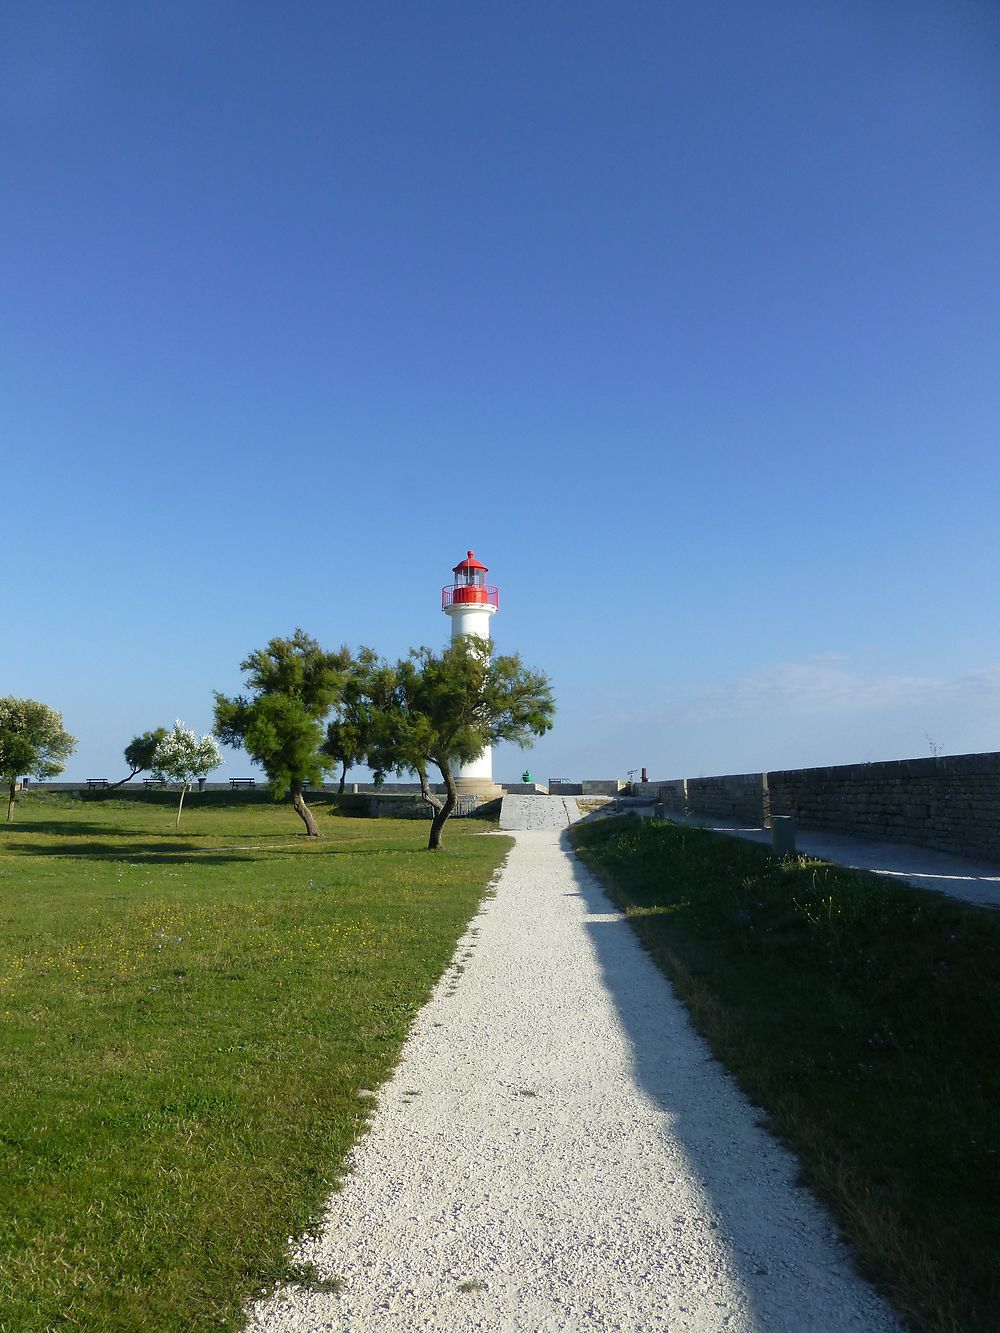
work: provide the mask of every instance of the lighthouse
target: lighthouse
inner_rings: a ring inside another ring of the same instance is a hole
[[[486,583],[488,567],[476,559],[473,550],[468,550],[467,557],[453,568],[453,582],[442,589],[442,609],[451,619],[452,639],[456,640],[463,635],[475,635],[489,642],[490,636],[490,620],[499,608],[499,589]],[[461,765],[455,775],[457,789],[460,794],[487,796],[495,794],[499,789],[494,786],[492,774],[492,750],[488,747],[472,761]]]

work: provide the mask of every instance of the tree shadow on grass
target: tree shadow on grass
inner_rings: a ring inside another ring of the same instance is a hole
[[[243,845],[230,848],[202,848],[198,843],[179,839],[122,845],[108,842],[73,840],[56,845],[15,844],[4,850],[10,857],[47,857],[51,858],[113,861],[131,864],[149,864],[158,863],[204,865],[257,863],[263,859],[298,853],[306,849],[312,852],[359,858],[392,855],[428,855],[425,845],[396,847],[376,846],[352,847],[308,839],[302,834],[297,840],[281,846]]]
[[[47,819],[36,821],[14,821],[1,827],[8,834],[36,835],[74,838],[81,835],[131,838],[135,837],[148,836],[148,830],[122,828],[115,824],[95,821],[64,821]]]
[[[69,846],[25,846],[8,849],[11,855],[18,856],[89,860],[108,860],[132,864],[168,863],[173,864],[223,864],[252,862],[255,858],[252,850],[227,852],[223,850],[201,851],[196,844],[188,842],[154,842],[119,846],[98,842],[77,842]]]
[[[836,1233],[830,1220],[797,1185],[797,1160],[760,1128],[761,1114],[742,1094],[692,1027],[686,1010],[674,996],[669,983],[643,948],[624,915],[609,901],[596,877],[574,855],[568,830],[560,842],[570,858],[577,888],[589,911],[585,926],[595,950],[604,982],[631,1045],[635,1078],[645,1093],[664,1113],[671,1137],[678,1143],[700,1188],[757,1326],[771,1330],[823,1329],[825,1333],[844,1333],[859,1326],[858,1317],[868,1318],[867,1328],[886,1330],[893,1320],[873,1302],[863,1314],[847,1262],[838,1262]],[[667,1213],[674,1203],[666,1187],[662,1205]],[[790,1248],[795,1251],[796,1263],[787,1263]]]

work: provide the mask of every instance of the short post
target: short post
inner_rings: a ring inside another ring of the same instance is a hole
[[[772,835],[772,851],[777,856],[783,856],[796,855],[796,824],[795,817],[790,815],[771,815]]]

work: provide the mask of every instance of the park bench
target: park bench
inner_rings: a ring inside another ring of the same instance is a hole
[[[87,784],[88,788],[109,788],[110,786],[109,780],[105,778],[87,778]]]
[[[157,789],[165,785],[163,779],[147,778],[143,780],[143,787],[147,789]]]
[[[245,787],[249,789],[254,789],[256,784],[256,779],[252,778],[230,778],[231,789],[235,790],[241,787]]]

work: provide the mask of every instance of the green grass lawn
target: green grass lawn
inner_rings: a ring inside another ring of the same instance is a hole
[[[122,799],[102,794],[85,799],[37,795],[19,799],[14,824],[0,826],[0,1180],[0,1330],[181,1331],[238,1327],[245,1297],[286,1273],[287,1240],[313,1222],[372,1106],[358,1091],[378,1087],[393,1067],[409,1024],[446,966],[510,841],[476,836],[483,824],[451,821],[446,854],[428,854],[424,822],[345,819],[314,797],[324,839],[308,840],[290,807],[220,794],[190,795],[179,831],[173,825],[176,797],[165,793]]]
[[[777,1131],[799,1155],[805,1181],[827,1200],[866,1272],[927,1333],[993,1333],[1000,1328],[1000,912],[968,905],[892,881],[804,859],[777,860],[760,846],[703,830],[635,819],[578,824],[573,836],[581,855],[597,871],[691,1011],[693,1021]]]

